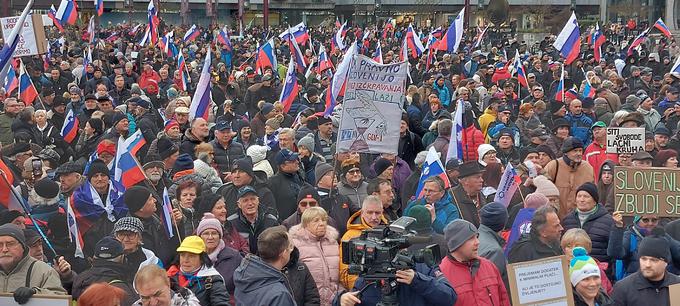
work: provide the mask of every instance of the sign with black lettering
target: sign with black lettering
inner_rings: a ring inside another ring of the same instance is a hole
[[[607,130],[607,144],[606,149],[607,153],[613,153],[617,154],[626,153],[632,154],[644,150],[645,140],[645,128],[633,128],[609,127]]]
[[[46,38],[41,15],[30,15],[30,18],[26,18],[18,37],[17,47],[13,57],[18,57],[36,55],[46,53]],[[2,34],[4,39],[7,39],[18,21],[19,16],[10,17],[0,18],[0,25],[2,28]]]
[[[653,167],[647,168],[642,168],[615,166],[614,180],[615,210],[620,211],[623,216],[630,216],[648,214],[655,214],[661,217],[680,217],[680,169],[660,168]]]
[[[512,305],[520,306],[529,305],[555,305],[574,306],[572,287],[568,273],[568,265],[566,256],[556,256],[533,261],[517,263],[508,265],[508,277],[510,286]]]

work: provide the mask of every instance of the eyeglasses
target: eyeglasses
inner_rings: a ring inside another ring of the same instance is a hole
[[[132,239],[136,237],[137,235],[137,233],[136,232],[126,231],[120,231],[115,233],[115,236],[120,239]]]
[[[299,206],[302,207],[307,207],[307,206],[311,207],[315,207],[317,206],[317,202],[313,200],[311,201],[303,201],[299,202]]]
[[[644,223],[656,223],[658,222],[658,218],[641,218],[641,221]]]
[[[361,174],[361,171],[358,169],[353,169],[351,170],[350,170],[346,173],[351,174]]]
[[[6,246],[8,249],[12,249],[18,246],[19,244],[19,242],[17,241],[9,241],[7,242],[3,242],[5,243],[0,242],[0,250],[4,249]]]

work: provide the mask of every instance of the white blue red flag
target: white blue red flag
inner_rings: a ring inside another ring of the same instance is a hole
[[[64,30],[60,20],[56,18],[57,11],[53,4],[51,7],[48,12],[48,16],[52,21],[54,25],[58,28],[59,32],[64,32]]]
[[[296,40],[292,39],[288,39],[289,48],[291,53],[291,58],[295,60],[296,65],[295,66],[297,71],[300,73],[304,74],[307,67],[305,61],[304,55],[301,50]]]
[[[178,61],[177,68],[179,72],[179,76],[181,81],[180,84],[180,90],[184,91],[188,91],[188,74],[186,69],[186,63],[183,54],[180,49],[180,52],[178,52]]]
[[[437,43],[436,49],[453,53],[457,52],[459,46],[461,42],[464,29],[463,24],[465,12],[465,9],[462,9],[455,19],[451,24],[447,31],[442,38],[443,39]]]
[[[502,204],[506,207],[508,207],[512,198],[514,194],[517,190],[522,181],[520,177],[514,168],[511,163],[508,163],[502,176],[494,198],[494,201]]]
[[[670,73],[675,73],[673,72],[680,73],[680,56],[678,56],[675,62],[670,71]]]
[[[66,198],[67,214],[67,221],[69,236],[70,241],[75,245],[75,257],[85,258],[83,251],[84,241],[83,243],[83,238],[78,226],[76,216],[74,212],[73,205],[73,195]]]
[[[483,30],[478,27],[477,30],[478,33],[475,39],[475,41],[473,45],[473,48],[478,48],[480,47],[483,40],[484,35],[487,30],[488,30],[489,26],[488,26],[483,29]]]
[[[6,96],[10,96],[13,91],[18,88],[19,84],[19,80],[15,71],[12,65],[9,65],[9,70],[7,74],[7,78],[5,84],[4,82],[4,87]]]
[[[514,68],[517,73],[517,78],[521,86],[523,86],[527,89],[529,87],[527,79],[526,73],[519,55],[519,51],[516,51],[516,55],[514,61]]]
[[[595,31],[593,33],[591,37],[592,42],[593,44],[594,54],[594,58],[597,63],[599,63],[602,58],[602,47],[605,42],[606,42],[606,38],[604,34],[601,30],[599,26],[599,23],[596,23]]]
[[[104,10],[104,5],[103,0],[94,0],[95,5],[95,9],[96,11],[98,16],[100,16],[103,14]]]
[[[574,11],[571,16],[557,37],[553,45],[565,59],[565,65],[569,65],[579,56],[581,43],[580,30]]]
[[[184,36],[183,39],[184,42],[188,42],[192,41],[197,38],[200,34],[200,31],[198,27],[197,27],[194,23],[187,31]]]
[[[296,42],[300,45],[305,45],[309,39],[309,36],[307,28],[303,22],[298,24],[281,33],[278,37],[282,40],[287,40],[290,36],[294,37]]]
[[[19,89],[19,97],[27,106],[32,105],[34,101],[38,96],[38,92],[24,66],[23,61],[20,61]]]
[[[62,127],[60,134],[66,142],[70,144],[77,138],[79,122],[73,111],[73,109],[69,109]]]
[[[660,31],[661,31],[663,35],[670,39],[672,37],[671,33],[669,29],[660,17],[655,23],[654,26],[656,28]]]
[[[211,86],[210,82],[211,78],[210,70],[211,64],[211,52],[207,52],[207,53],[197,86],[190,106],[189,117],[192,120],[199,117],[208,120],[209,111],[211,102]]]
[[[76,23],[78,17],[78,13],[77,9],[78,9],[76,1],[72,0],[61,0],[61,2],[58,9],[57,9],[55,17],[59,20],[62,26],[67,24],[72,25]]]
[[[378,40],[376,45],[376,49],[373,55],[373,60],[381,64],[383,64],[383,57],[381,49],[381,44],[379,40]]]
[[[154,0],[150,0],[148,5],[147,10],[149,29],[149,38],[152,45],[156,44],[158,40],[158,28],[160,21],[158,17],[158,11],[154,4]]]
[[[421,56],[425,50],[425,47],[423,46],[418,34],[414,31],[413,27],[409,23],[406,33],[406,37],[407,45],[411,52],[411,58],[417,58]]]
[[[344,43],[344,35],[346,32],[345,27],[346,29],[347,24],[346,20],[340,27],[335,34],[331,39],[331,50],[333,51],[336,49],[340,49],[338,50],[343,51],[346,47]]]
[[[350,48],[346,51],[331,80],[331,83],[329,87],[326,91],[326,98],[325,105],[324,116],[327,117],[331,115],[336,105],[337,98],[340,93],[343,89],[346,81],[352,57],[358,53],[358,48],[356,42],[351,44]]]
[[[4,44],[0,50],[0,80],[4,81],[6,80],[9,69],[12,64],[13,57],[20,39],[19,35],[23,27],[16,26],[12,30],[5,40],[4,38]],[[24,24],[25,20],[29,13],[33,4],[33,0],[30,0],[27,4],[19,18],[16,24]]]
[[[564,90],[565,92],[564,83],[564,65],[562,65],[561,75],[560,80],[556,88],[556,90],[553,97],[556,101],[560,102],[564,102],[564,94],[565,96]]]
[[[288,68],[279,100],[283,106],[283,113],[288,113],[294,101],[297,99],[299,90],[298,82],[295,68],[296,62],[291,58]]]
[[[270,67],[274,70],[277,66],[277,62],[275,52],[275,47],[273,39],[269,39],[266,43],[259,47],[258,52],[256,59],[256,70],[260,73],[264,73],[265,68]]]
[[[172,222],[172,210],[171,201],[169,197],[168,192],[166,187],[164,187],[163,194],[163,201],[162,212],[161,216],[162,216],[166,233],[169,239],[170,238],[174,237]]]
[[[333,69],[334,68],[333,64],[328,55],[323,44],[320,44],[318,56],[318,73],[321,73],[329,69]]]
[[[94,44],[95,40],[96,29],[95,24],[94,16],[91,16],[91,17],[88,23],[88,27],[87,30],[90,44]]]
[[[445,187],[447,190],[450,186],[450,182],[447,175],[444,167],[439,157],[439,154],[432,146],[428,151],[424,165],[423,164],[421,175],[417,187],[415,194],[416,198],[420,198],[423,196],[422,191],[425,180],[430,177],[435,176],[439,176],[445,183]]]
[[[151,43],[150,34],[150,28],[147,24],[145,31],[145,33],[138,44],[143,47],[144,46]]]
[[[635,48],[636,48],[644,42],[651,29],[650,27],[639,34],[632,42],[629,47],[627,52],[627,56],[631,56],[633,53]]]
[[[161,49],[162,49],[164,53],[171,57],[173,56],[173,54],[171,46],[173,43],[174,35],[174,31],[169,31],[171,32],[166,33],[161,39],[158,44],[160,48]]]
[[[119,138],[116,150],[116,155],[114,169],[114,180],[121,183],[123,188],[127,189],[144,180],[145,180],[145,174],[142,168],[139,164],[135,156],[139,149],[144,146],[146,142],[140,130],[135,131],[128,139]]]
[[[226,50],[230,51],[234,50],[231,44],[230,38],[226,24],[220,31],[218,34],[217,38],[218,42],[222,43],[226,48]]]

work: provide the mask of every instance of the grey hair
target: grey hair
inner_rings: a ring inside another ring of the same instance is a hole
[[[364,200],[362,203],[362,209],[366,209],[365,208],[367,205],[372,203],[375,204],[382,206],[382,202],[380,198],[378,196],[372,195],[368,195]]]
[[[557,210],[553,206],[547,205],[543,205],[536,210],[532,218],[531,224],[532,230],[534,229],[540,232],[547,223],[547,215],[551,213],[557,213]]]

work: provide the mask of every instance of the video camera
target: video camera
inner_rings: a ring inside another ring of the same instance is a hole
[[[364,230],[360,236],[342,242],[342,262],[349,266],[348,274],[359,275],[368,281],[395,279],[395,271],[415,268],[415,263],[425,263],[431,267],[441,262],[441,257],[439,245],[431,244],[422,249],[411,252],[405,249],[411,245],[417,243],[426,243],[431,241],[431,237],[416,236],[416,232],[411,229],[416,219],[405,216],[396,220],[388,226]]]

